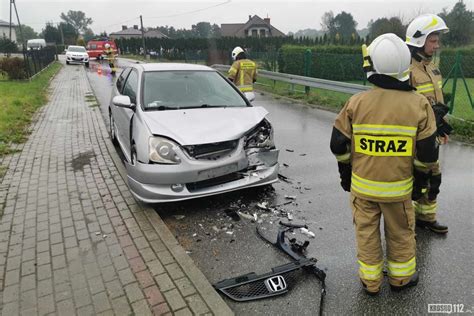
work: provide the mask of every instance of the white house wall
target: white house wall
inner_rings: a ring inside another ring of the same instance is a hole
[[[0,37],[10,38],[9,37],[9,27],[7,26],[0,26]],[[17,39],[15,29],[16,28],[12,28],[12,41],[15,41],[16,43]]]

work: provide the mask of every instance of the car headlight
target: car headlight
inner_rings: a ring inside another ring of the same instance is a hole
[[[268,121],[264,119],[257,126],[247,133],[245,141],[245,148],[266,148],[271,149],[275,148],[273,133],[273,129],[271,125]]]
[[[180,146],[172,141],[162,137],[154,136],[149,138],[149,157],[150,161],[163,164],[178,164],[182,161],[178,156],[175,150]]]

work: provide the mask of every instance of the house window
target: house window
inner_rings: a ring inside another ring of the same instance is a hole
[[[258,35],[258,31],[256,30],[252,30],[252,37],[257,37]]]
[[[266,30],[264,29],[260,29],[260,37],[266,37]]]

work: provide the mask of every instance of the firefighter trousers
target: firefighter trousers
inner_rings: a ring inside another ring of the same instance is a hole
[[[413,201],[413,205],[415,212],[416,219],[417,219],[429,222],[435,222],[436,220],[437,206],[437,201],[435,200],[429,200],[427,191],[425,192],[421,198],[416,201]]]
[[[402,286],[408,283],[411,277],[416,271],[416,261],[415,254],[416,250],[415,233],[415,216],[411,200],[407,200],[402,202],[392,202],[388,203],[376,202],[363,199],[351,194],[351,204],[353,215],[353,221],[355,228],[357,247],[357,254],[359,266],[359,275],[362,282],[367,286],[367,290],[373,292],[379,291],[383,278],[384,259],[381,240],[380,227],[380,220],[383,214],[387,256],[387,268],[390,284],[397,286]]]

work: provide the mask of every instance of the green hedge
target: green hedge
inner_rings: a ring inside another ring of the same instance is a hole
[[[169,51],[177,51],[181,53],[185,51],[219,50],[225,50],[230,52],[234,47],[239,46],[243,47],[251,51],[258,51],[258,52],[278,49],[283,45],[289,43],[297,44],[300,41],[291,37],[278,37],[268,38],[248,37],[244,38],[230,37],[223,37],[221,38],[180,38],[176,39],[164,38],[146,38],[146,46],[148,51],[158,51],[162,50]],[[131,39],[117,39],[116,42],[121,51],[128,53],[137,53],[143,45],[141,38],[135,38]]]
[[[310,49],[312,53],[310,72],[310,76],[313,77],[331,80],[341,81],[364,80],[365,75],[362,69],[362,57],[360,48],[351,46],[313,46],[313,47],[289,45],[285,45],[279,50],[278,60],[278,64],[280,72],[303,75],[305,67],[304,62],[304,55],[307,49]]]
[[[338,81],[352,81],[365,80],[365,74],[362,69],[362,57],[360,47],[352,46],[306,46],[284,45],[279,49],[278,60],[278,68],[280,72],[295,74],[300,75],[304,75],[304,55],[306,50],[310,49],[312,53],[312,57],[310,75],[312,77]],[[468,47],[457,49],[444,49],[441,51],[439,65],[442,74],[446,77],[454,66],[456,59],[456,53],[460,52],[461,56],[462,66],[464,76],[468,78],[474,78],[474,47]]]

